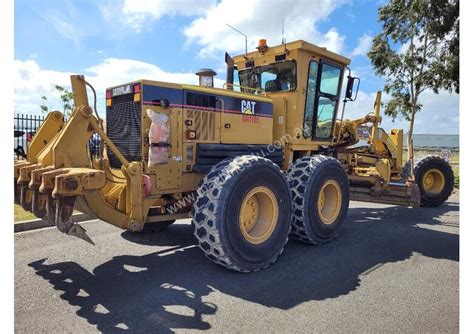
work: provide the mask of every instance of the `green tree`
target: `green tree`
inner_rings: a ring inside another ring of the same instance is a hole
[[[40,108],[41,112],[47,113],[47,111],[48,113],[50,108],[46,105],[47,99],[47,97],[45,96],[41,96],[42,103],[41,101]]]
[[[61,102],[63,106],[63,112],[66,117],[70,116],[71,112],[72,112],[74,107],[73,104],[73,99],[74,97],[72,92],[62,86],[58,85],[55,85],[55,89],[59,94]],[[41,99],[40,110],[45,113],[49,112],[51,108],[46,105],[48,98],[45,96],[41,96]]]
[[[378,10],[378,20],[383,23],[381,32],[374,37],[371,49],[368,54],[376,74],[385,78],[384,91],[392,97],[385,105],[385,114],[395,118],[401,116],[409,121],[408,142],[409,157],[411,174],[413,173],[413,143],[412,139],[415,117],[422,107],[419,101],[420,94],[429,89],[437,94],[442,89],[459,94],[459,0],[392,0]]]
[[[70,115],[73,109],[73,99],[74,97],[72,92],[62,86],[56,85],[55,87],[59,94],[63,105],[63,110],[64,114],[66,117]]]

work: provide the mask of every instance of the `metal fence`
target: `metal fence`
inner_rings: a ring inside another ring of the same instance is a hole
[[[40,115],[14,114],[14,157],[17,159],[25,159],[28,152],[28,145],[31,140],[41,125],[45,118],[45,116]],[[91,157],[98,157],[99,153],[100,141],[100,136],[95,133],[89,141],[89,146]]]

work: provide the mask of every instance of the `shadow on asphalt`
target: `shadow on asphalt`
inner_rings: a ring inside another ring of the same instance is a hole
[[[216,314],[218,306],[204,301],[205,297],[216,290],[228,295],[266,306],[285,310],[307,301],[333,298],[350,293],[358,287],[361,278],[385,263],[402,261],[411,257],[414,252],[438,259],[459,260],[459,235],[416,226],[416,224],[443,225],[438,218],[446,212],[459,210],[457,203],[447,203],[438,208],[414,209],[400,207],[376,208],[354,208],[349,210],[345,228],[336,240],[326,245],[316,247],[290,241],[280,259],[266,270],[251,274],[241,274],[229,271],[208,261],[195,245],[190,225],[172,225],[166,230],[156,233],[132,234],[125,232],[121,236],[130,241],[146,245],[177,246],[170,249],[141,256],[118,256],[95,268],[91,273],[75,262],[45,264],[46,258],[29,264],[38,275],[49,281],[56,290],[64,291],[61,297],[72,305],[81,307],[76,313],[103,332],[171,332],[171,328],[188,329],[209,329],[210,325],[202,316]],[[107,311],[96,308],[100,303]]]

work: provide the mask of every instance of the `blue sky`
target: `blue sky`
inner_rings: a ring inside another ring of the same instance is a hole
[[[356,118],[370,111],[375,92],[383,87],[383,79],[374,76],[369,60],[366,56],[372,37],[380,30],[380,24],[377,20],[377,9],[384,1],[346,0],[305,0],[281,1],[259,0],[252,1],[210,0],[177,1],[129,0],[105,0],[101,1],[83,0],[16,0],[14,17],[15,89],[15,112],[38,113],[41,95],[47,95],[52,108],[59,107],[57,95],[54,91],[54,84],[68,85],[69,73],[84,73],[100,92],[99,98],[103,100],[103,90],[108,86],[142,78],[197,84],[196,69],[207,67],[215,69],[221,81],[225,78],[223,57],[225,50],[235,55],[244,52],[244,39],[224,25],[229,23],[249,35],[249,49],[253,49],[259,38],[267,38],[270,45],[281,42],[281,23],[284,19],[287,40],[304,39],[315,44],[327,47],[352,59],[351,69],[361,77],[361,92],[359,100],[348,107],[347,117]],[[440,96],[428,93],[422,99],[425,109],[417,116],[416,133],[459,133],[458,96],[443,92]],[[397,127],[406,128],[405,122],[386,119],[384,123],[386,128]],[[104,109],[103,103],[99,103],[101,113]]]

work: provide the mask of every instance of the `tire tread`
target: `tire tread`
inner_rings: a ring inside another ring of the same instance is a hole
[[[220,202],[220,196],[225,186],[235,178],[239,176],[239,172],[245,164],[251,165],[258,163],[266,164],[280,171],[284,180],[286,176],[275,163],[268,159],[252,155],[246,155],[233,158],[229,158],[216,164],[204,178],[200,182],[197,190],[198,196],[193,205],[192,211],[193,217],[192,223],[194,228],[194,235],[198,241],[198,245],[208,259],[226,268],[241,272],[254,272],[265,268],[275,262],[282,253],[288,240],[288,235],[280,251],[265,265],[256,269],[250,270],[240,266],[229,257],[227,253],[226,247],[221,240],[217,225],[217,208],[225,204]],[[220,185],[214,186],[218,180]]]

